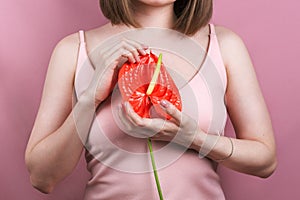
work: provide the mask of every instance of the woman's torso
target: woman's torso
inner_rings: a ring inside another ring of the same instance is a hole
[[[91,178],[86,187],[85,199],[89,200],[98,199],[158,199],[155,182],[148,156],[147,143],[145,139],[135,138],[120,130],[115,112],[115,107],[120,101],[117,91],[101,105],[97,112],[97,116],[93,123],[86,148],[87,167],[91,174]],[[187,67],[180,74],[189,84],[178,87],[183,98],[184,111],[191,114],[198,122],[201,129],[211,134],[222,135],[227,116],[224,101],[225,88],[227,83],[225,68],[221,56],[213,25],[198,33],[193,39],[207,50],[207,56],[203,56],[204,62],[200,70],[191,67],[181,59],[177,60],[179,64],[174,68],[179,72],[183,65]],[[176,146],[169,146],[162,142],[153,142],[154,150],[162,150],[156,152],[155,158],[159,169],[158,172],[164,197],[171,200],[182,199],[225,199],[220,183],[219,177],[215,171],[216,167],[215,163],[206,158],[200,157],[197,152],[180,148]],[[97,46],[105,39],[128,29],[106,25],[100,29],[85,33],[81,32],[81,42],[79,50],[75,81],[75,90],[78,96],[87,87],[88,81],[80,81],[82,76],[89,77],[85,80],[91,79],[93,72],[94,56],[89,56]],[[174,59],[170,53],[170,57],[166,56],[165,61],[171,63]]]

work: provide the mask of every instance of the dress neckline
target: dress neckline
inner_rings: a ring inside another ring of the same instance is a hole
[[[195,79],[196,76],[200,73],[202,69],[205,65],[210,54],[212,46],[212,35],[215,34],[214,27],[214,25],[210,23],[208,24],[209,30],[208,38],[209,36],[208,43],[206,49],[203,46],[199,44],[199,45],[201,48],[205,53],[200,65],[193,75],[186,82],[186,83],[179,88],[177,89],[181,89],[183,88]],[[87,45],[84,31],[83,30],[79,31],[80,43],[81,48],[82,46],[83,45],[86,58],[90,66],[94,71],[95,69],[95,68],[88,54]],[[192,38],[190,38],[196,41],[198,44],[198,41]],[[197,31],[196,35],[198,33]]]

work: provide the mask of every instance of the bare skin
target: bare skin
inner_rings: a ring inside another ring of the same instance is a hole
[[[77,105],[72,105],[75,69],[76,65],[79,40],[77,32],[61,40],[54,50],[50,61],[39,110],[26,150],[25,158],[30,174],[32,185],[46,194],[52,191],[55,185],[71,173],[79,161],[83,149],[83,145],[76,131],[75,120],[73,114],[75,110],[80,115],[87,119],[85,126],[89,127],[92,117],[87,115],[84,110],[99,104],[106,99],[114,82],[116,65],[121,58],[125,58],[133,62],[138,61],[137,54],[142,54],[146,47],[141,44],[134,44],[130,41],[124,41],[120,47],[125,50],[104,58],[115,60],[106,74],[105,84],[93,85],[78,100]],[[236,34],[225,28],[216,26],[216,31],[227,73],[228,83],[226,94],[226,106],[232,122],[234,126],[237,139],[232,139],[234,147],[233,155],[221,164],[237,171],[261,177],[269,177],[276,168],[276,158],[274,137],[270,117],[258,84],[251,60],[242,40]],[[160,1],[152,1],[142,0],[137,4],[144,13],[136,13],[138,21],[142,26],[169,27],[173,23],[174,17],[171,11],[173,1],[168,0]],[[194,123],[189,117],[184,115],[167,103],[161,106],[176,120],[171,122],[159,133],[152,138],[156,140],[170,141],[179,129],[178,124],[182,124],[183,139],[189,140],[189,127]],[[129,29],[125,26],[113,26],[109,23],[101,27],[86,32],[87,50],[91,52],[102,41],[111,35]],[[226,157],[231,151],[231,144],[227,138],[221,136],[213,149],[207,156],[212,159],[218,159]],[[126,116],[134,126],[141,126],[151,129],[156,128],[149,126],[149,119],[141,119],[133,112],[131,107],[127,105],[125,109]],[[199,129],[189,148],[199,151],[206,137],[212,137]],[[206,48],[208,41],[208,27],[204,27],[197,35],[197,41]],[[95,99],[91,92],[95,87],[98,91]],[[163,20],[153,21],[153,18]],[[101,71],[101,65],[96,68]]]

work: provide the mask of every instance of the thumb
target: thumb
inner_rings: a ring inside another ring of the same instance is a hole
[[[168,101],[163,99],[163,100],[160,101],[161,108],[162,107],[165,111],[165,112],[178,122],[180,123],[181,119],[181,113],[173,104]]]

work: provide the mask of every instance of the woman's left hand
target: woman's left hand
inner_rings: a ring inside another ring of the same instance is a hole
[[[123,104],[123,112],[118,113],[123,124],[127,127],[128,131],[134,130],[136,128],[144,130],[140,132],[144,137],[159,141],[173,142],[186,147],[190,148],[195,139],[196,134],[199,130],[197,122],[189,116],[180,111],[171,103],[163,99],[160,104],[161,108],[169,115],[173,118],[171,120],[167,120],[159,118],[143,118],[136,114],[131,106],[128,101]]]

